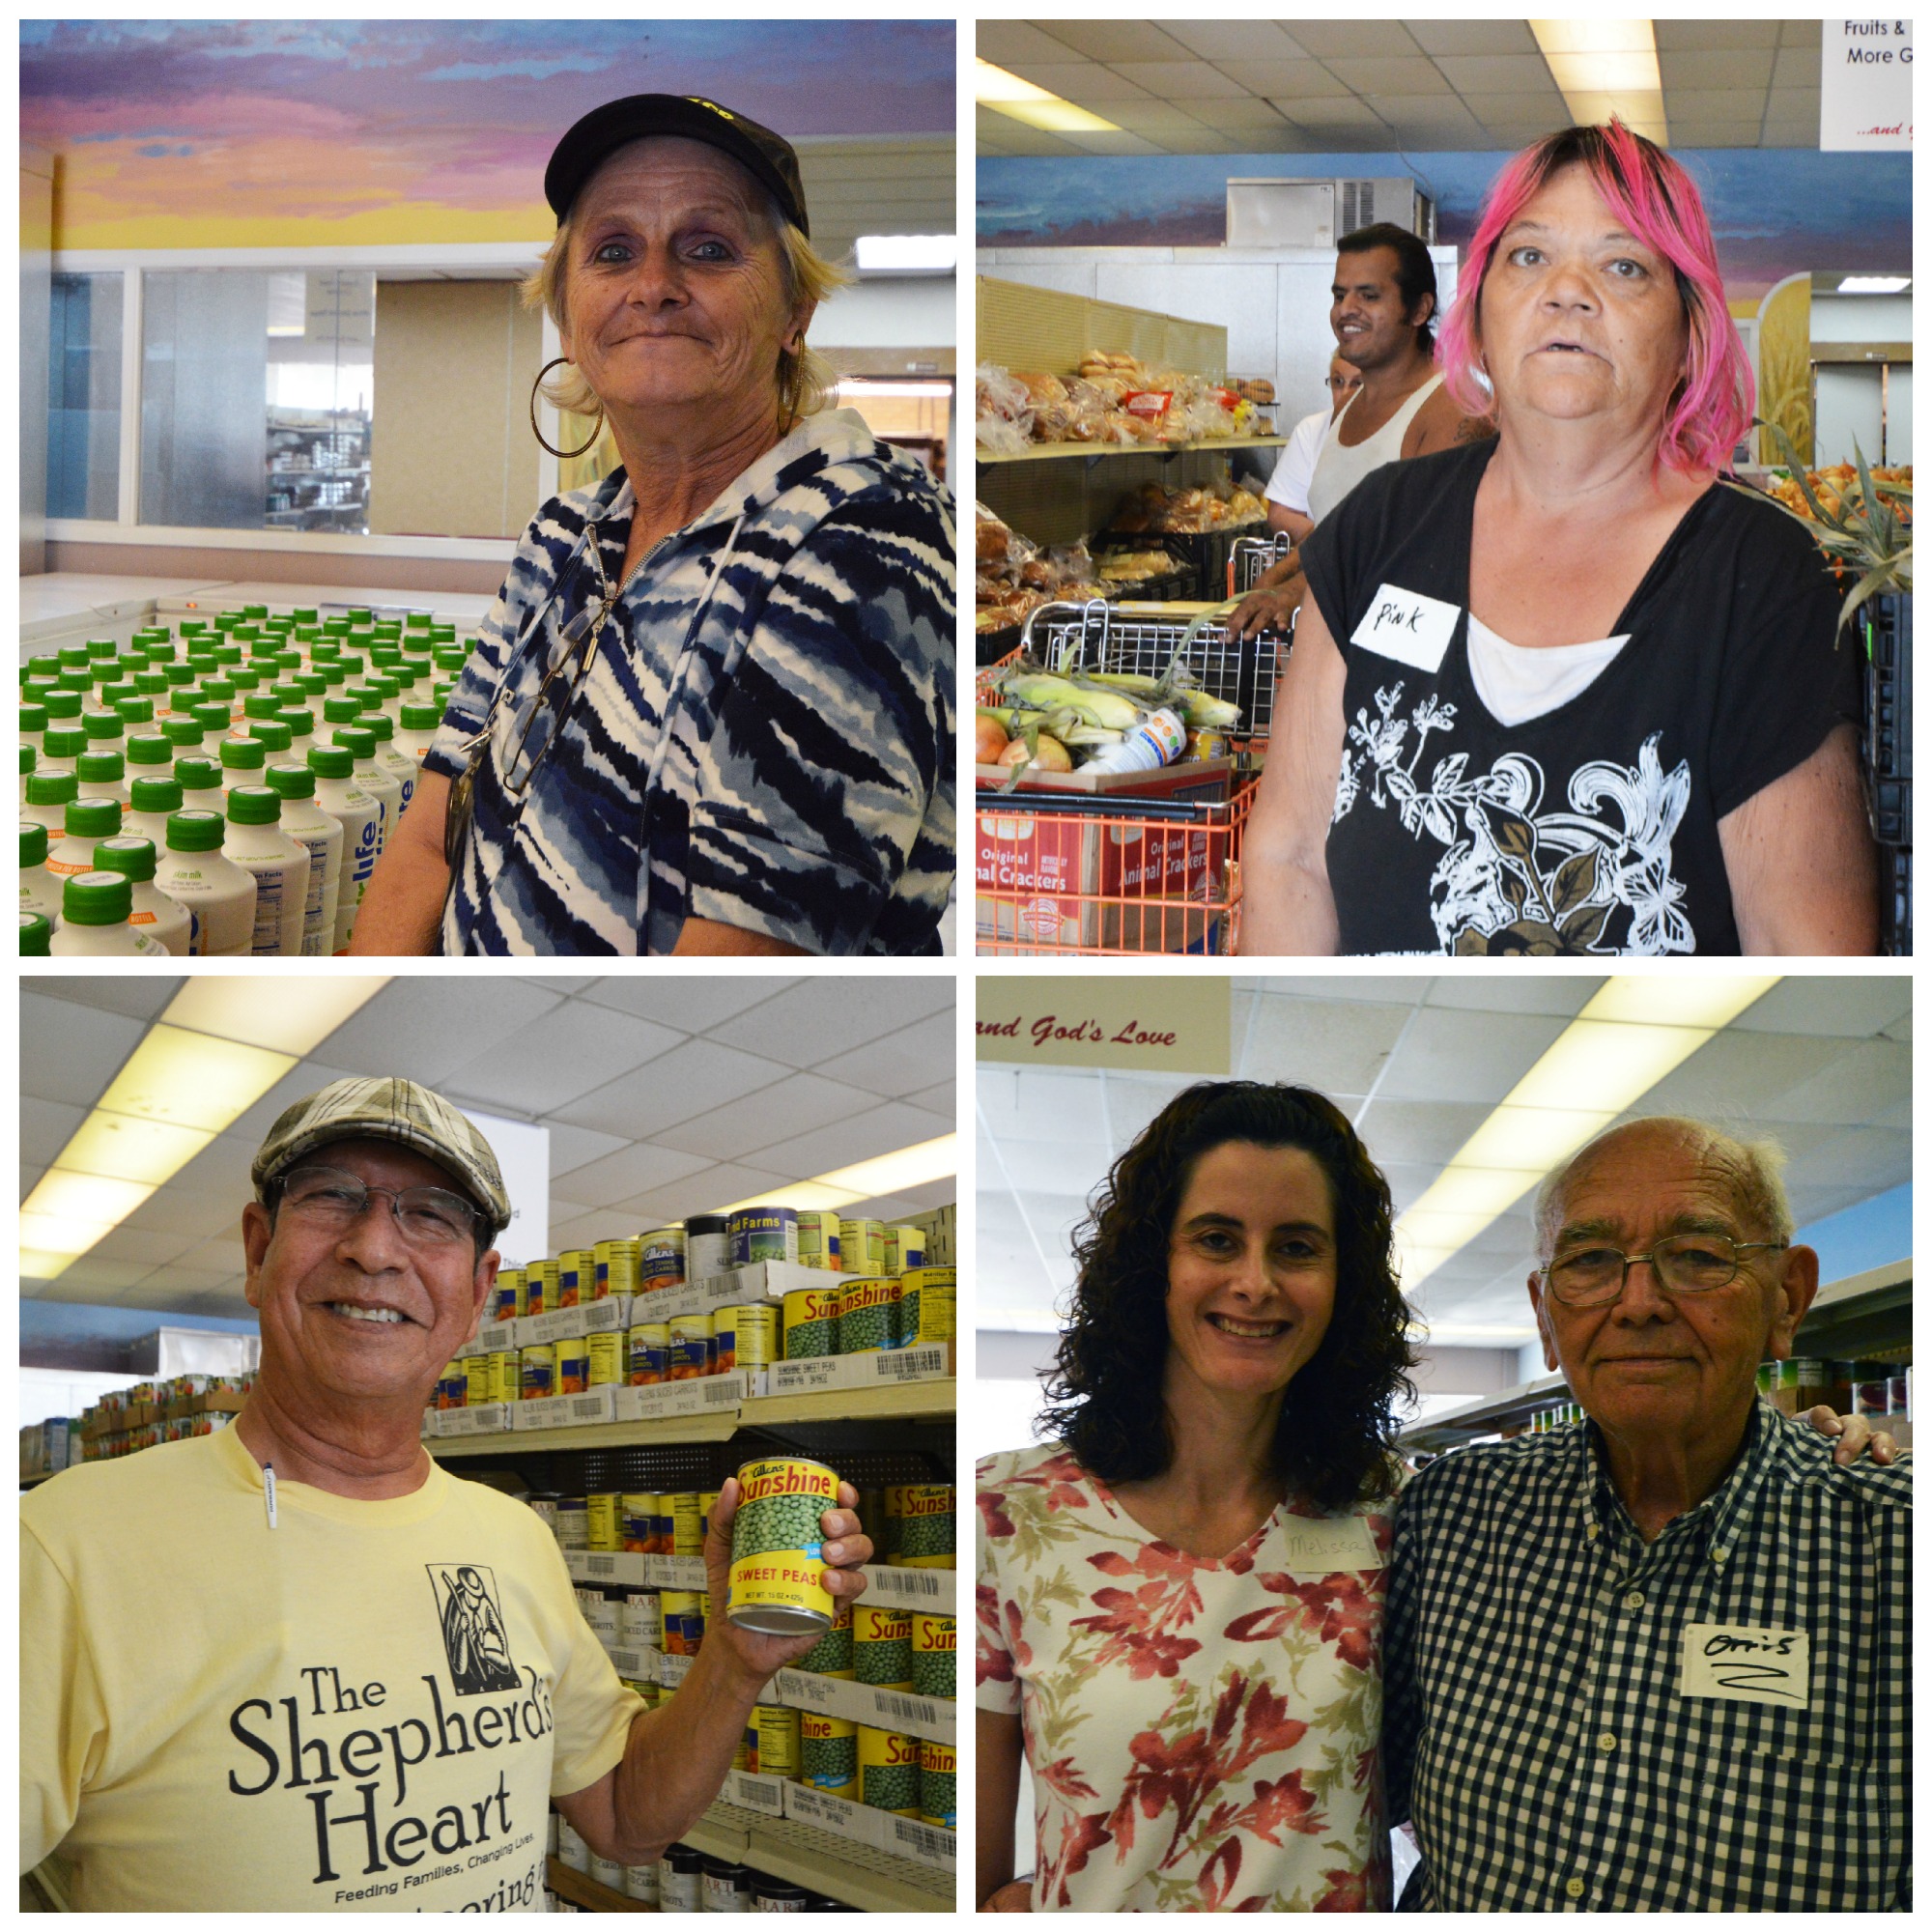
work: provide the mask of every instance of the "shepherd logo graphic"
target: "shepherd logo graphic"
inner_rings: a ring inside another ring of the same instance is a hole
[[[482,1567],[430,1565],[429,1572],[438,1602],[441,1634],[454,1688],[460,1697],[521,1688],[521,1677],[511,1658],[492,1571]]]

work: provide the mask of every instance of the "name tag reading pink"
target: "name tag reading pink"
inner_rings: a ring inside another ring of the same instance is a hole
[[[1451,640],[1461,611],[1457,606],[1383,582],[1352,634],[1351,642],[1432,674],[1438,668]]]

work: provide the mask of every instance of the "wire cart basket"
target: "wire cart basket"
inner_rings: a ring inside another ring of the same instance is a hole
[[[1253,590],[1265,571],[1292,553],[1294,548],[1293,539],[1284,530],[1269,537],[1241,537],[1235,539],[1231,548],[1229,596],[1242,596]]]
[[[1289,654],[1289,639],[1230,639],[1223,624],[1095,603],[1042,606],[1028,617],[1022,649],[1030,659],[1054,668],[1159,676],[1179,651],[1201,689],[1240,708],[1234,770],[1205,770],[1199,786],[1187,785],[1184,767],[1169,767],[1163,796],[1151,797],[1036,791],[979,793],[976,848],[977,951],[983,955],[1229,954],[1236,951],[1239,930],[1241,845],[1256,790],[1255,753],[1264,746],[1271,720],[1278,665]]]

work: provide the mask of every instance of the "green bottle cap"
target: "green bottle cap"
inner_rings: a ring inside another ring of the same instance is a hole
[[[251,604],[242,606],[242,615],[246,618],[256,620],[266,619],[270,615],[267,604]]]
[[[274,824],[280,820],[281,799],[273,789],[266,785],[245,785],[234,787],[227,795],[228,817],[231,823],[254,825]]]
[[[269,784],[283,800],[311,798],[315,795],[316,774],[312,770],[291,763],[270,765],[265,775]]]
[[[434,622],[433,612],[408,612],[406,618],[406,628],[411,631],[428,632],[433,626]]]
[[[118,783],[125,778],[126,762],[120,752],[101,751],[85,753],[75,762],[79,781],[86,784]]]
[[[384,711],[373,710],[364,715],[358,722],[358,727],[370,733],[379,745],[392,741],[394,734],[394,722]]]
[[[171,689],[164,674],[156,669],[138,674],[135,680],[136,686],[143,696],[153,698],[162,696]]]
[[[83,734],[91,741],[102,741],[117,742],[125,736],[125,722],[115,713],[91,712],[84,715],[82,722]]]
[[[84,643],[61,647],[58,653],[60,666],[65,669],[87,667],[91,661],[88,646]]]
[[[329,724],[354,724],[362,714],[362,707],[359,701],[352,696],[345,696],[327,698],[324,705],[324,718]]]
[[[283,704],[273,691],[257,693],[245,698],[243,705],[243,717],[250,721],[270,721],[275,719]]]
[[[36,769],[37,759],[35,749],[31,746],[22,744],[19,748],[20,775],[23,779],[32,775]]]
[[[441,714],[434,704],[420,704],[407,703],[401,707],[402,722],[405,728],[412,731],[433,731],[439,726]]]
[[[78,799],[68,804],[65,810],[64,828],[67,835],[87,838],[110,837],[119,830],[121,822],[121,807],[112,799]]]
[[[221,814],[208,810],[180,810],[170,814],[167,825],[167,844],[170,851],[208,851],[220,849],[225,834],[225,825]]]
[[[51,923],[43,914],[23,912],[19,916],[19,956],[24,957],[38,957],[50,956]]]
[[[248,728],[248,736],[262,745],[270,755],[287,752],[293,742],[290,727],[276,720],[252,721]]]
[[[150,724],[154,722],[155,709],[152,697],[144,695],[131,695],[116,701],[115,707],[116,713],[125,725]]]
[[[352,753],[337,746],[316,745],[307,751],[307,761],[310,768],[320,779],[349,779],[353,774],[355,760]]]
[[[22,820],[19,827],[20,844],[19,866],[24,868],[39,866],[44,862],[48,848],[48,830],[43,822]]]
[[[126,741],[125,755],[129,766],[147,766],[171,768],[175,753],[175,748],[164,734],[158,733],[142,733],[130,737]]]
[[[277,712],[277,721],[287,725],[296,739],[312,735],[315,727],[314,714],[311,709],[299,706],[289,706]]]
[[[252,737],[247,739],[227,738],[222,740],[219,749],[220,763],[224,771],[238,770],[260,771],[266,763],[266,747]]]
[[[306,607],[297,607],[291,611],[293,622],[298,626],[315,626],[319,624],[320,614],[318,609]]]
[[[78,777],[72,769],[56,772],[43,772],[28,778],[26,787],[27,803],[31,806],[64,806],[77,798]]]
[[[41,701],[47,714],[50,727],[56,720],[66,722],[79,720],[82,714],[82,701],[79,694],[71,691],[55,690],[45,693]]]
[[[137,689],[129,680],[131,673],[111,682],[102,684],[97,694],[99,703],[108,711],[118,714],[120,705],[125,702],[136,699],[139,695]]]
[[[63,885],[62,911],[65,922],[75,925],[95,927],[110,926],[127,923],[131,910],[131,880],[123,873],[98,870],[68,876]]]
[[[175,812],[183,808],[184,794],[180,783],[171,776],[153,776],[133,779],[130,787],[130,808],[135,811],[147,814]]]
[[[128,835],[102,838],[96,847],[95,861],[98,869],[118,871],[136,883],[152,881],[156,875],[156,854],[153,841],[144,837]]]
[[[88,738],[84,729],[68,726],[49,727],[43,735],[43,754],[49,762],[65,762],[77,758],[88,747]]]
[[[366,625],[373,621],[373,612],[370,609],[359,607],[350,607],[347,615],[348,621],[353,625]]]
[[[47,715],[44,705],[37,703],[26,703],[19,707],[19,721],[18,729],[23,732],[40,733],[46,728]]]
[[[200,723],[191,717],[171,716],[160,721],[162,733],[171,745],[179,749],[198,749],[205,743],[206,734]]]
[[[350,726],[340,726],[331,734],[335,744],[348,750],[357,760],[366,760],[373,757],[375,749],[375,737],[368,729]]]
[[[366,659],[363,653],[356,651],[344,651],[339,663],[347,676],[359,680],[365,674],[367,668]]]
[[[176,760],[174,767],[175,780],[182,785],[185,795],[188,793],[221,789],[220,768],[213,760],[196,757],[183,757]]]
[[[326,638],[339,638],[348,634],[352,627],[351,619],[345,616],[327,618],[321,627]]]
[[[218,736],[227,730],[233,719],[232,705],[225,702],[204,702],[193,705],[190,714],[209,734]]]
[[[118,654],[119,646],[115,639],[88,639],[85,646],[89,659],[110,659]]]

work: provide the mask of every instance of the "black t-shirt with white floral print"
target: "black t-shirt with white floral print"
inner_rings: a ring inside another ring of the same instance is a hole
[[[1720,481],[1689,509],[1611,629],[1630,639],[1587,687],[1547,714],[1511,726],[1498,722],[1476,692],[1466,656],[1469,556],[1476,489],[1496,444],[1487,441],[1375,470],[1309,538],[1303,552],[1310,589],[1346,661],[1345,747],[1326,855],[1344,953],[1549,954],[1737,953],[1740,942],[1717,828],[1721,817],[1811,755],[1837,723],[1857,716],[1860,683],[1853,640],[1836,633],[1840,594],[1815,542],[1782,510]]]

